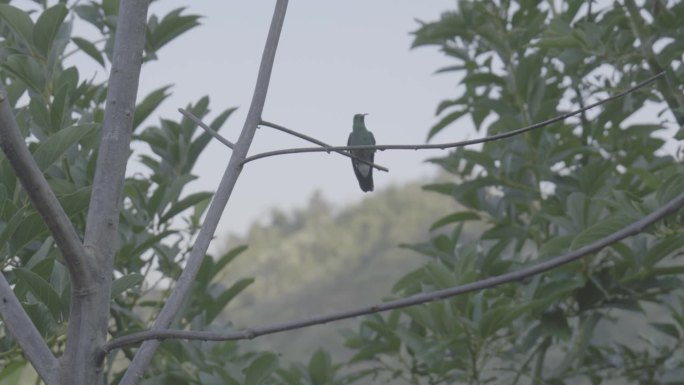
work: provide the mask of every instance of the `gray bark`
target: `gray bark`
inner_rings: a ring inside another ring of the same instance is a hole
[[[129,157],[131,133],[143,53],[147,13],[149,0],[121,0],[120,5],[105,111],[84,240],[84,245],[90,256],[88,265],[91,272],[86,290],[72,290],[71,305],[66,349],[61,362],[61,380],[64,385],[88,385],[102,383],[104,379],[96,358],[106,341],[110,310],[113,261],[117,248],[118,228],[126,166]]]

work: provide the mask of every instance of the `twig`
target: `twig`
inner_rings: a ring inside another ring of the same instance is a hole
[[[63,256],[71,277],[73,288],[83,288],[89,272],[86,267],[88,256],[74,227],[49,185],[42,172],[26,146],[25,140],[17,125],[4,85],[0,81],[0,146],[29,198],[53,237],[58,248]]]
[[[385,150],[407,150],[442,149],[461,147],[504,139],[514,136],[561,121],[590,109],[614,100],[618,99],[647,85],[662,77],[665,74],[662,72],[622,92],[574,111],[566,113],[542,122],[536,123],[526,127],[478,139],[474,139],[456,142],[436,144],[414,145],[372,145],[350,146],[340,146],[328,147],[323,149],[318,147],[298,148],[266,152],[254,155],[249,157],[244,160],[243,164],[259,159],[273,156],[300,153],[321,152],[368,149]]]
[[[331,147],[330,145],[311,137],[271,122],[261,120],[261,125],[267,126],[281,131],[292,135],[311,142],[328,149]],[[345,151],[333,151],[335,152],[355,160],[362,163],[369,165],[381,171],[389,172],[389,170],[384,167],[357,157]],[[331,151],[327,151],[328,153]]]
[[[223,212],[242,169],[242,163],[247,154],[262,114],[279,39],[288,5],[288,0],[278,0],[275,7],[258,74],[252,101],[240,136],[233,149],[230,160],[213,198],[186,265],[178,279],[171,295],[165,303],[153,326],[153,330],[166,330],[182,308],[193,286],[195,279]],[[159,341],[146,341],[136,353],[121,381],[120,385],[133,385],[139,383],[143,373],[159,345]],[[103,360],[102,356],[97,359]]]
[[[162,340],[167,339],[203,340],[222,341],[252,339],[259,336],[283,332],[320,324],[421,304],[448,298],[475,291],[494,287],[507,283],[523,281],[528,278],[582,258],[599,251],[630,236],[638,234],[645,228],[684,207],[684,194],[683,192],[665,205],[627,226],[609,235],[581,248],[516,271],[466,284],[429,293],[425,293],[370,306],[317,316],[311,318],[228,333],[180,330],[153,330],[135,333],[114,339],[104,346],[103,355],[115,349],[150,339]]]
[[[217,132],[207,125],[200,120],[200,119],[190,112],[182,108],[178,108],[178,111],[193,122],[219,141],[226,146],[233,150],[234,144],[222,136]]]
[[[49,385],[58,383],[58,362],[48,347],[43,338],[23,308],[17,297],[14,294],[11,287],[1,272],[0,275],[0,314],[5,325],[13,337],[21,347],[24,354],[45,383]]]

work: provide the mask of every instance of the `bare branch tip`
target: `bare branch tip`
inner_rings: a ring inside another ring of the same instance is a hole
[[[209,134],[226,146],[232,149],[234,148],[234,144],[221,135],[203,122],[199,118],[189,111],[182,108],[178,108],[179,112],[198,126],[203,129]]]

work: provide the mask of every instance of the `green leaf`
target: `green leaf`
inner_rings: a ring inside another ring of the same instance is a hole
[[[484,337],[493,336],[499,330],[505,327],[509,327],[512,322],[528,310],[523,307],[512,307],[502,304],[487,310],[483,315],[478,325],[479,326],[480,334]]]
[[[73,37],[72,40],[76,46],[89,56],[99,63],[103,67],[105,67],[105,61],[100,50],[92,43],[85,39],[77,37]]]
[[[248,245],[242,245],[236,247],[232,249],[217,260],[214,267],[219,271],[222,269],[236,257],[240,254],[248,249]]]
[[[470,111],[466,110],[461,110],[452,112],[445,116],[436,124],[431,128],[429,132],[427,138],[427,142],[431,139],[438,133],[447,126],[459,119]]]
[[[112,299],[117,297],[124,292],[129,289],[139,284],[144,280],[144,276],[140,274],[136,273],[132,273],[121,277],[112,282],[111,295]]]
[[[53,99],[50,108],[51,131],[55,132],[63,129],[66,124],[71,123],[70,118],[70,108],[71,108],[69,95],[75,88],[75,84],[71,83],[65,83],[53,93]]]
[[[431,262],[424,267],[426,270],[427,275],[428,275],[439,289],[443,289],[455,286],[459,283],[454,274],[444,265],[440,263]]]
[[[8,4],[0,4],[0,18],[6,23],[7,23],[14,33],[18,35],[26,44],[30,44],[34,26],[33,22],[26,12]]]
[[[54,40],[68,12],[66,8],[63,4],[57,4],[45,10],[39,17],[33,30],[33,43],[37,50],[44,58],[48,57]]]
[[[166,91],[173,86],[168,85],[153,91],[145,97],[145,99],[136,106],[133,121],[133,130],[139,126],[163,101],[171,95],[171,94]]]
[[[34,157],[40,169],[44,171],[60,158],[66,151],[70,147],[86,136],[96,132],[97,124],[85,124],[67,127],[52,135],[40,143],[34,153]]]
[[[546,240],[541,246],[539,250],[539,257],[545,257],[558,255],[568,250],[570,247],[575,237],[571,235],[560,235]]]
[[[501,77],[496,75],[492,73],[474,73],[470,74],[464,78],[463,82],[471,86],[490,86],[495,84],[501,86],[505,86],[506,82]]]
[[[20,384],[23,371],[28,361],[22,360],[15,362],[9,363],[0,369],[0,385]]]
[[[190,195],[170,206],[169,210],[160,217],[160,222],[164,223],[165,222],[172,218],[177,214],[205,200],[210,200],[214,193],[206,192],[199,192]]]
[[[90,201],[91,186],[87,186],[79,189],[71,193],[59,196],[58,195],[58,199],[64,210],[70,218],[71,218],[87,209]]]
[[[156,18],[148,23],[148,29],[146,36],[147,43],[146,48],[149,53],[153,53],[157,51],[172,40],[189,30],[199,25],[198,21],[201,16],[193,15],[181,15],[185,8],[178,8],[165,15],[161,21],[156,22]]]
[[[669,178],[663,182],[658,180],[659,188],[656,193],[659,204],[664,205],[673,199],[683,191],[684,191],[684,176],[680,173],[676,173]]]
[[[481,218],[477,213],[473,212],[465,211],[467,212],[459,212],[451,214],[441,218],[437,221],[430,227],[430,231],[432,231],[449,224],[456,222],[462,222],[472,220],[480,220]]]
[[[9,220],[5,224],[0,233],[0,245],[5,245],[10,239],[24,218],[24,215],[31,209],[23,208],[16,211]]]
[[[648,250],[644,259],[644,267],[649,267],[653,266],[660,261],[673,253],[678,252],[682,253],[684,249],[684,237],[669,237],[661,239],[657,244],[651,246]]]
[[[650,323],[650,325],[659,331],[678,340],[680,339],[680,333],[678,329],[674,324],[668,323]]]
[[[229,289],[221,293],[213,302],[210,308],[208,308],[206,313],[207,322],[211,322],[228,304],[234,298],[241,292],[254,282],[254,278],[243,278],[234,283]]]
[[[279,361],[277,355],[272,353],[264,353],[250,364],[249,367],[244,370],[245,378],[245,385],[259,385],[269,378],[274,371],[278,369]]]
[[[119,11],[119,0],[103,0],[102,3],[102,8],[106,16],[114,16],[118,15]]]
[[[322,350],[317,350],[314,354],[311,359],[308,367],[309,375],[314,384],[327,384],[331,382],[333,375],[333,371],[330,357],[328,353]]]
[[[566,35],[568,36],[552,37],[545,37],[540,40],[536,45],[537,47],[545,49],[551,48],[566,49],[575,49],[582,50],[582,42],[572,35]]]
[[[208,143],[212,140],[212,136],[206,132],[202,132],[190,145],[188,152],[187,161],[189,165],[194,165],[197,159]],[[211,122],[210,127],[216,132],[218,132],[228,118],[237,108],[229,108],[225,110]]]
[[[558,338],[562,340],[567,340],[571,336],[572,332],[570,328],[565,315],[562,310],[558,309],[551,312],[547,312],[542,315],[540,320],[543,329],[547,334]]]
[[[154,245],[161,243],[162,240],[169,236],[177,233],[177,231],[169,230],[154,235],[150,234],[142,235],[142,239],[145,240],[136,245],[131,249],[125,255],[129,258],[137,258]]]
[[[64,306],[58,293],[54,291],[50,284],[37,274],[25,268],[18,268],[14,270],[17,277],[36,298],[39,301],[46,306],[55,320],[62,320],[62,312],[67,310]]]
[[[102,32],[104,30],[105,24],[99,5],[95,3],[84,5],[78,5],[73,8],[74,12],[83,20],[91,24]]]
[[[208,283],[218,274],[222,271],[225,266],[235,259],[238,255],[247,250],[248,246],[244,245],[240,245],[230,250],[215,261],[210,258],[205,258],[203,263],[197,276],[199,281],[200,280]]]
[[[405,328],[400,328],[396,330],[396,334],[407,347],[412,350],[413,353],[420,356],[426,351],[430,349],[431,345],[423,336],[419,335],[413,331]]]
[[[46,69],[31,56],[20,54],[16,54],[14,55],[10,55],[2,65],[2,67],[26,84],[26,86],[41,95],[46,86]]]
[[[28,243],[35,239],[37,237],[47,232],[47,228],[37,212],[33,211],[28,211],[28,214],[22,218],[10,240],[10,253],[16,253]]]
[[[372,344],[374,345],[367,346],[361,349],[350,359],[349,363],[354,363],[376,359],[376,356],[380,355],[389,351],[390,350],[386,344]]]
[[[592,225],[575,237],[570,246],[571,250],[575,250],[607,236],[631,224],[630,218],[622,215],[610,217]]]

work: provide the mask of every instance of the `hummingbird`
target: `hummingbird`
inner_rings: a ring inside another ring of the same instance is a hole
[[[355,114],[353,121],[353,130],[349,136],[347,146],[361,145],[375,145],[375,140],[373,134],[366,128],[364,120],[365,114]],[[366,192],[373,191],[374,188],[372,174],[374,169],[368,164],[364,163],[352,158],[352,163],[353,169],[362,191]],[[375,149],[362,149],[358,150],[350,150],[350,154],[358,158],[370,162],[374,162],[374,157]]]

